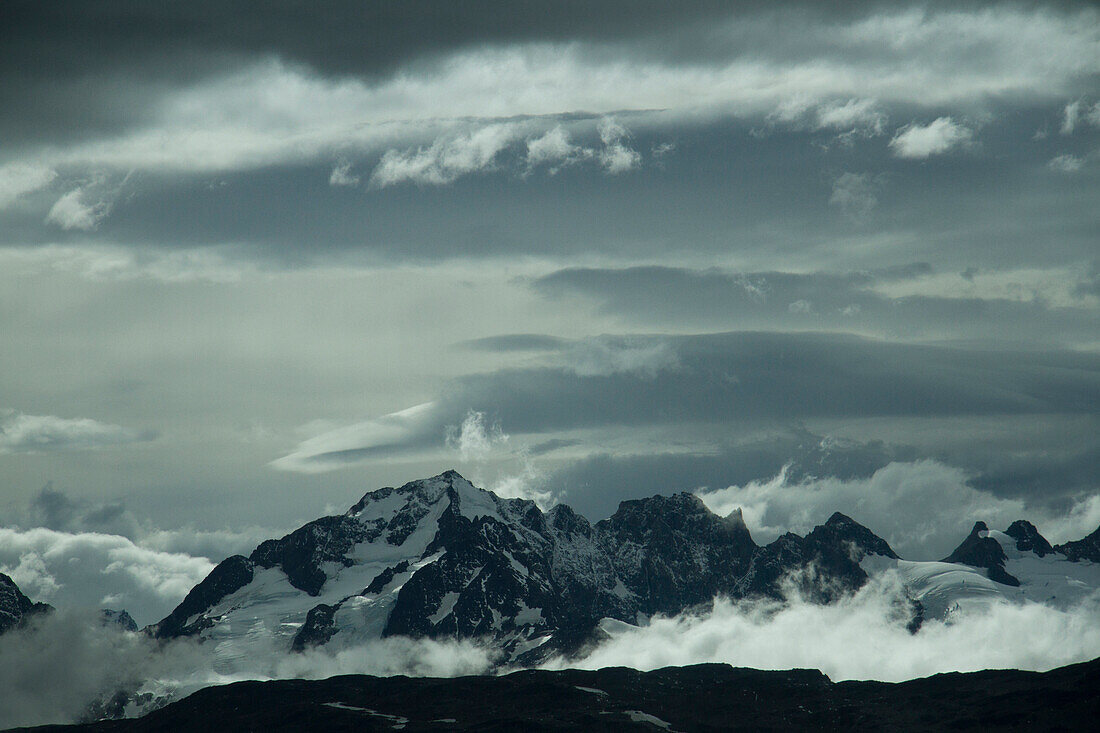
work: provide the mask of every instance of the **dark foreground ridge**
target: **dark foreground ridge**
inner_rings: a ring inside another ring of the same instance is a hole
[[[54,726],[34,730],[142,733],[156,731],[464,731],[665,730],[690,732],[728,730],[1088,730],[1100,717],[1100,663],[1100,659],[1040,673],[1009,670],[943,674],[902,683],[833,682],[817,670],[764,671],[713,664],[666,668],[645,673],[626,668],[557,671],[527,670],[506,675],[448,679],[395,677],[343,676],[317,681],[292,680],[238,683],[205,689],[142,718],[73,726]]]

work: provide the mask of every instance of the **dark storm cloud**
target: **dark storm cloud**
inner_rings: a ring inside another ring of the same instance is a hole
[[[673,6],[659,0],[562,0],[551,2],[500,0],[454,3],[447,0],[408,0],[398,3],[334,0],[315,7],[291,0],[258,3],[247,0],[198,1],[185,4],[111,0],[99,2],[13,0],[4,4],[0,27],[0,61],[9,68],[24,65],[24,72],[43,78],[93,75],[116,72],[173,76],[189,73],[181,58],[201,69],[207,57],[274,55],[311,66],[328,74],[375,74],[420,56],[433,56],[470,45],[529,41],[614,40],[649,36],[762,10],[797,9],[836,18],[869,6],[889,7],[889,3],[830,3],[827,9],[813,2],[761,2],[757,0],[685,0]],[[676,51],[691,52],[688,45]]]
[[[421,58],[430,59],[476,45],[537,41],[616,41],[667,33],[769,4],[754,2],[732,4],[715,0],[691,0],[671,6],[656,0],[612,1],[517,2],[509,0],[455,3],[444,0],[410,0],[399,3],[340,0],[316,6],[288,0],[260,3],[244,0],[174,3],[109,0],[102,2],[12,0],[0,7],[0,125],[8,142],[82,138],[140,122],[144,117],[142,100],[168,86],[186,84],[234,66],[269,57],[307,66],[323,75],[377,78]],[[684,43],[682,51],[698,46]]]
[[[139,523],[122,502],[116,501],[97,503],[74,497],[68,493],[55,489],[51,481],[40,490],[31,502],[25,517],[18,523],[27,527],[41,527],[64,532],[92,532],[135,537],[140,531]]]
[[[314,437],[275,464],[289,470],[318,470],[410,449],[438,447],[448,426],[458,426],[470,411],[482,412],[509,433],[538,434],[589,428],[633,428],[708,425],[710,430],[757,424],[781,424],[810,419],[1000,417],[1053,414],[1095,416],[1100,408],[1100,356],[1070,352],[1000,352],[899,344],[835,334],[732,333],[699,336],[603,338],[594,350],[568,350],[563,353],[584,363],[580,366],[517,368],[459,378],[438,401]]]
[[[678,358],[677,366],[656,372],[622,372],[585,377],[563,369],[514,369],[458,379],[456,392],[444,401],[478,409],[498,417],[508,431],[531,432],[599,425],[828,417],[985,415],[1056,412],[1094,414],[1100,405],[1100,356],[1069,352],[990,352],[898,344],[840,335],[760,333],[738,333],[653,339],[670,347]]]
[[[743,328],[783,327],[797,329],[856,329],[903,338],[988,340],[1003,343],[1058,344],[1090,343],[1100,325],[1100,311],[1094,305],[1054,306],[1039,292],[1027,300],[1012,300],[1001,297],[963,297],[975,275],[958,275],[957,294],[950,297],[919,295],[891,296],[874,289],[879,285],[889,292],[888,284],[933,274],[927,263],[872,272],[794,274],[779,272],[733,273],[719,269],[699,270],[655,266],[614,269],[566,269],[541,277],[531,284],[539,292],[552,298],[569,298],[579,295],[592,299],[601,311],[646,324],[674,324],[688,327],[737,325]],[[1087,290],[1092,281],[1083,279],[1079,289]]]

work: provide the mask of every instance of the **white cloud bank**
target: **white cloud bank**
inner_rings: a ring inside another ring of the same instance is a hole
[[[646,670],[667,666],[714,662],[763,669],[819,668],[833,680],[864,679],[899,681],[945,672],[990,669],[1043,670],[1100,657],[1100,597],[1094,595],[1079,606],[1063,612],[1035,603],[1014,604],[997,602],[954,617],[951,623],[927,620],[916,635],[906,629],[907,616],[901,612],[902,589],[896,576],[886,575],[871,582],[853,596],[826,607],[795,599],[786,605],[768,601],[734,603],[719,599],[710,613],[653,619],[649,625],[639,628],[616,624],[609,627],[613,636],[581,660],[551,665],[591,669],[620,665]]]
[[[26,530],[0,528],[0,571],[10,576],[29,598],[67,609],[125,609],[142,625],[155,622],[172,610],[193,586],[205,577],[215,566],[208,559],[175,552],[163,552],[145,548],[122,536],[89,532],[63,532],[41,528]]]
[[[967,535],[976,520],[985,521],[991,528],[1004,529],[1017,519],[1029,519],[1052,544],[1081,538],[1100,526],[1100,495],[1077,504],[1069,515],[1055,515],[1028,507],[1021,500],[1000,498],[968,486],[965,472],[935,461],[925,460],[909,463],[891,463],[865,479],[844,480],[835,478],[810,479],[800,482],[789,481],[784,471],[771,480],[699,492],[700,499],[721,516],[740,506],[756,542],[767,542],[789,530],[803,535],[837,511],[847,514],[886,540],[901,557],[911,560],[938,560],[949,554]]]

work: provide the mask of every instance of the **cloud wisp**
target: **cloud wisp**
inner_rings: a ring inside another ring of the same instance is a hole
[[[925,125],[913,123],[899,130],[890,142],[890,146],[897,157],[918,160],[946,153],[952,149],[966,146],[973,138],[973,130],[955,121],[950,117],[940,117]]]
[[[0,453],[39,452],[73,449],[93,449],[152,440],[157,436],[153,431],[142,431],[102,422],[89,418],[66,418],[49,415],[31,415],[10,410],[0,412]]]

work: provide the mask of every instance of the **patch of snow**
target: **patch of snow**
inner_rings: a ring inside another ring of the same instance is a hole
[[[613,618],[605,617],[600,620],[598,624],[600,630],[610,635],[613,635],[633,630],[636,630],[637,626]]]
[[[526,604],[521,601],[519,605],[520,609],[513,620],[517,626],[526,625],[535,625],[543,622],[544,620],[541,608],[529,608]]]
[[[487,516],[504,521],[500,513],[496,498],[489,492],[475,487],[464,479],[459,478],[454,480],[452,485],[458,497],[458,507],[460,514],[472,521],[482,516]]]
[[[550,635],[539,635],[527,640],[520,641],[515,646],[512,652],[512,658],[520,656],[547,643],[550,639]]]
[[[1021,581],[1021,587],[1005,589],[1010,597],[1029,600],[1062,609],[1075,605],[1100,589],[1100,565],[1086,560],[1072,563],[1059,553],[1053,553],[1041,558],[1030,552],[1022,553],[1016,550],[1015,557],[1011,557],[1005,562],[1006,571]]]
[[[599,689],[581,686],[573,686],[578,690],[602,696],[608,696],[608,693],[604,691]]]
[[[621,579],[616,577],[616,581],[615,585],[610,592],[614,596],[626,599],[633,597],[634,593],[629,590],[622,581]]]
[[[367,502],[362,509],[351,515],[364,522],[370,522],[380,519],[388,523],[396,514],[409,504],[411,498],[408,494],[394,490],[383,498],[373,499]]]
[[[657,717],[638,710],[628,710],[623,713],[628,716],[632,722],[642,722],[650,724],[666,730],[671,730],[671,724]]]
[[[326,703],[321,703],[326,707],[357,712],[391,721],[393,729],[403,729],[408,722],[407,718],[400,716],[382,713],[371,709],[353,706],[338,702],[330,702]]]
[[[455,605],[461,594],[457,592],[448,592],[442,598],[437,610],[429,619],[431,625],[436,625],[445,618],[452,612]]]

